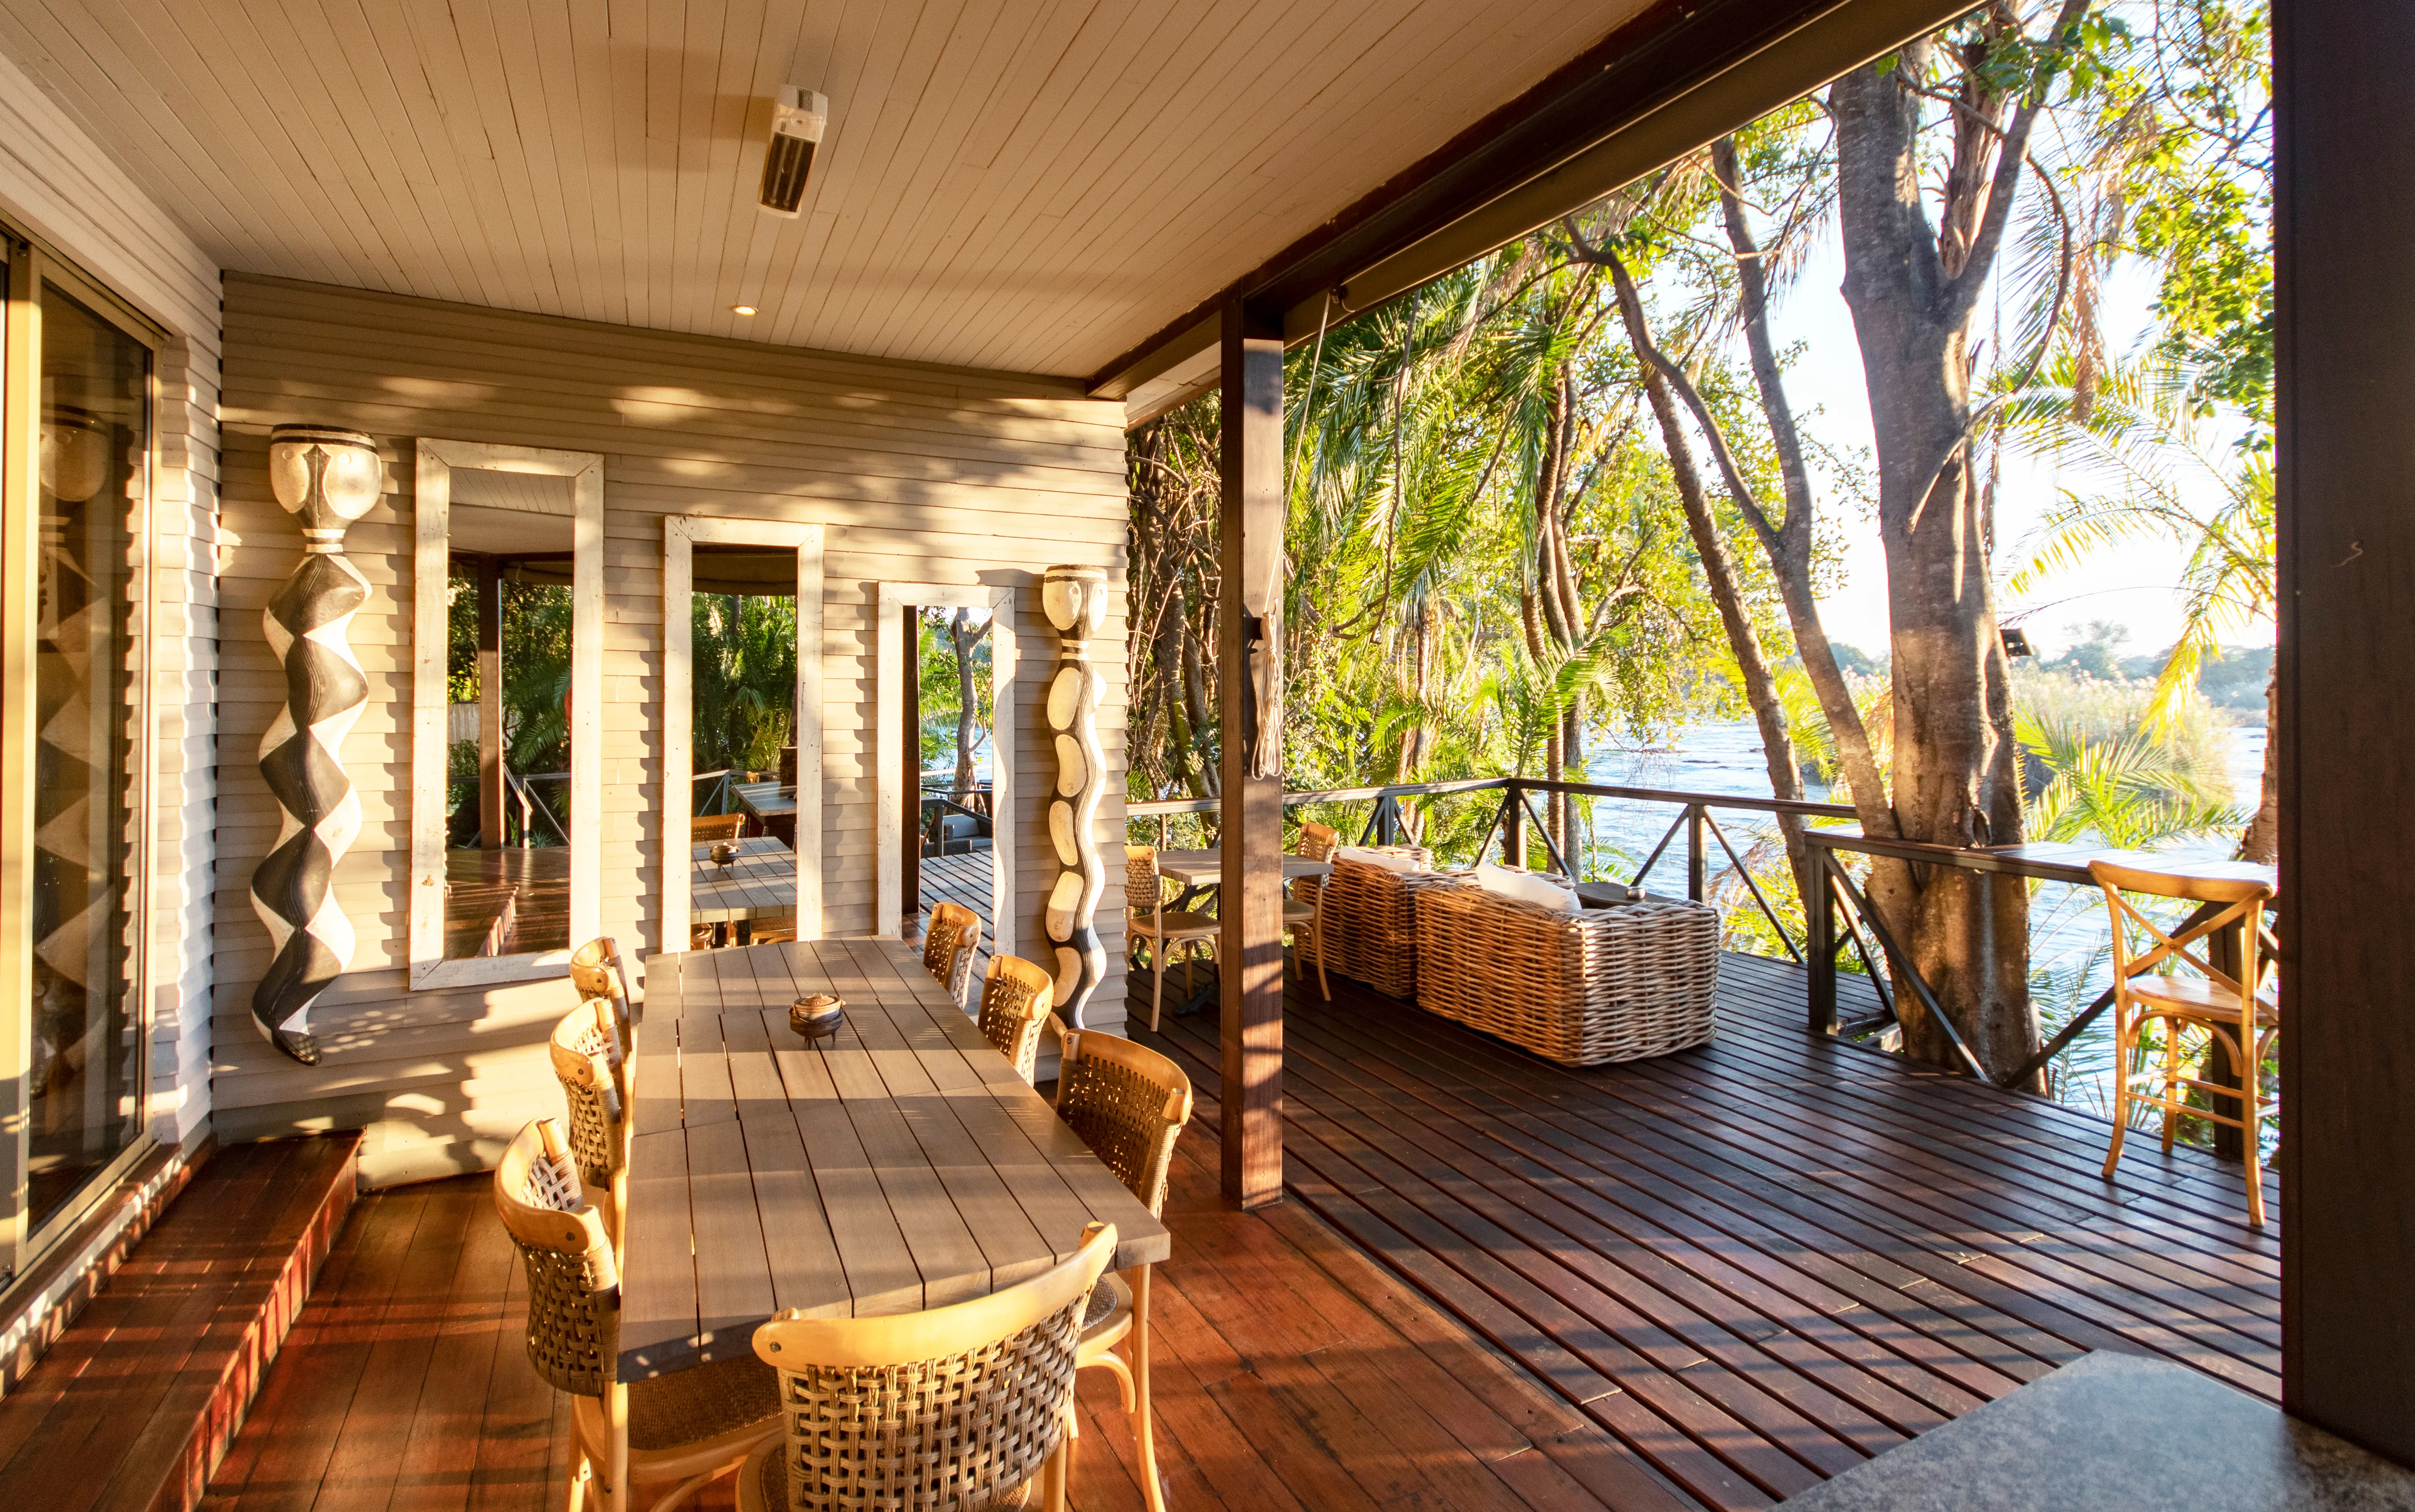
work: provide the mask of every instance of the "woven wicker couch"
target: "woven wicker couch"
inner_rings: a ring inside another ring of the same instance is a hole
[[[1418,1007],[1502,1039],[1565,1066],[1590,1066],[1658,1055],[1705,1043],[1713,1038],[1718,956],[1718,911],[1703,903],[1654,899],[1568,914],[1507,899],[1452,876],[1431,875],[1414,879]]]
[[[1358,981],[1383,994],[1405,1000],[1415,995],[1417,946],[1413,906],[1413,886],[1432,874],[1398,872],[1339,856],[1325,885],[1323,935],[1318,947],[1328,951],[1327,967],[1334,973]],[[1431,852],[1418,847],[1392,847],[1422,867],[1431,866]]]

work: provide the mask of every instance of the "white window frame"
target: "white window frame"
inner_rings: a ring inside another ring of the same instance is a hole
[[[792,549],[796,552],[797,640],[794,742],[798,750],[796,839],[796,938],[823,937],[823,650],[824,526],[774,520],[672,515],[665,518],[663,603],[665,670],[659,709],[665,755],[660,806],[663,827],[660,863],[661,928],[657,950],[668,954],[690,948],[692,849],[685,829],[693,803],[693,546],[698,543]]]
[[[600,846],[590,838],[602,834],[602,790],[604,457],[598,454],[420,437],[414,466],[414,566],[412,873],[409,981],[412,990],[490,984],[558,975],[567,965],[569,950],[455,960],[443,958],[445,867],[449,525],[452,472],[466,469],[566,477],[573,494],[573,610],[569,936],[572,949],[600,935]]]
[[[991,614],[993,701],[992,749],[993,791],[992,895],[993,955],[1015,954],[1019,931],[1014,913],[1014,855],[1019,831],[1012,785],[1013,691],[1018,652],[1012,615],[1018,590],[1010,586],[883,581],[878,585],[875,634],[876,694],[873,787],[876,795],[876,936],[898,938],[902,926],[904,762],[902,726],[905,668],[915,664],[918,640],[908,636],[903,611],[908,607],[987,608]]]

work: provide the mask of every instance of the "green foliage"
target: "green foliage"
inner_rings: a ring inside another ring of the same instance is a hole
[[[796,671],[796,617],[793,598],[697,593],[692,600],[693,770],[702,772],[718,770],[762,771],[776,769],[780,751],[792,738]]]
[[[918,630],[918,678],[921,733],[920,761],[924,771],[953,767],[957,759],[958,716],[962,702],[958,658],[949,627],[956,610],[929,606],[922,610]],[[990,636],[984,633],[971,649],[976,705],[972,747],[978,754],[995,722]]]
[[[502,585],[505,766],[516,774],[566,772],[569,759],[566,701],[569,696],[573,626],[570,591],[566,586],[505,580]],[[457,703],[474,703],[482,697],[477,661],[477,582],[457,576],[448,580],[448,700]]]

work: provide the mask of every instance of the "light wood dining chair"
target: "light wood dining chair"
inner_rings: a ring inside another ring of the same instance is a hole
[[[2280,1008],[2262,987],[2266,964],[2262,917],[2274,890],[2264,882],[2172,875],[2096,861],[2090,861],[2090,874],[2104,891],[2111,921],[2115,983],[2115,1073],[2112,1138],[2103,1175],[2109,1180],[2118,1166],[2132,1108],[2138,1103],[2162,1110],[2162,1147],[2168,1153],[2174,1145],[2176,1115],[2241,1129],[2249,1224],[2264,1226],[2260,1124],[2279,1104],[2264,1092],[2261,1067],[2280,1031]],[[2185,1074],[2182,1035],[2193,1028],[2226,1047],[2241,1079],[2236,1088]],[[2131,904],[2124,893],[2150,894],[2214,906],[2214,912],[2170,932]],[[2209,939],[2226,933],[2238,941],[2238,974],[2223,971],[2210,961]],[[2162,1064],[2137,1067],[2144,1055],[2142,1029],[2152,1021],[2162,1025]],[[2236,1117],[2185,1101],[2191,1088],[2213,1098],[2231,1100],[2241,1112]],[[2203,979],[2172,975],[2175,965],[2192,968]]]
[[[1193,910],[1172,910],[1165,907],[1164,880],[1155,847],[1127,844],[1127,947],[1135,951],[1143,940],[1150,945],[1152,977],[1151,1030],[1156,1030],[1160,1024],[1165,970],[1173,953],[1186,944],[1206,944],[1210,960],[1216,959],[1221,925],[1215,916]],[[1190,965],[1186,957],[1184,986],[1186,996],[1191,989]]]
[[[967,1006],[972,965],[982,934],[979,916],[964,906],[942,901],[932,908],[926,932],[923,953],[923,967],[947,990],[959,1008]]]
[[[1162,1219],[1177,1140],[1193,1112],[1193,1093],[1189,1078],[1173,1059],[1129,1040],[1088,1029],[1065,1032],[1056,1106],[1058,1115],[1152,1213]],[[1164,1512],[1154,1454],[1149,1374],[1149,1304],[1151,1266],[1143,1265],[1103,1278],[1085,1316],[1076,1365],[1106,1368],[1116,1375],[1139,1451],[1144,1493],[1150,1512]]]
[[[538,1375],[572,1397],[575,1457],[565,1502],[570,1512],[581,1512],[592,1490],[606,1512],[625,1512],[640,1488],[671,1487],[653,1505],[657,1512],[677,1512],[716,1475],[734,1468],[760,1445],[777,1443],[781,1430],[777,1375],[750,1354],[630,1384],[617,1380],[620,1260],[602,1216],[585,1198],[582,1184],[557,1121],[548,1118],[527,1124],[507,1148],[494,1175],[497,1209],[524,1263],[527,1278],[526,1348]]]
[[[568,964],[568,974],[581,999],[608,998],[614,1007],[614,1028],[623,1059],[630,1054],[633,1041],[633,999],[629,988],[630,979],[613,936],[599,936],[573,951]]]
[[[1091,1224],[1072,1257],[1039,1276],[976,1299],[915,1313],[872,1318],[802,1318],[789,1312],[757,1328],[755,1355],[777,1372],[783,1433],[752,1452],[736,1486],[740,1512],[836,1512],[843,1508],[986,1509],[1018,1505],[1026,1486],[1037,1486],[1047,1512],[1063,1512],[1070,1470],[1075,1358],[1084,1310],[1118,1244],[1113,1225]]]
[[[1326,930],[1324,904],[1328,876],[1297,878],[1286,891],[1283,911],[1283,929],[1294,936],[1296,952],[1304,947],[1313,952],[1321,993],[1330,1002],[1329,985],[1326,977]],[[1312,821],[1303,821],[1296,853],[1308,860],[1328,863],[1341,842],[1337,831]],[[1304,888],[1312,891],[1307,900],[1298,896]]]
[[[1006,1056],[1028,1084],[1035,1079],[1039,1045],[1053,1005],[1054,981],[1045,968],[1014,956],[993,955],[986,972],[978,1016],[980,1029],[989,1043]]]
[[[631,1130],[627,1062],[619,1055],[609,1000],[599,997],[587,1000],[558,1022],[548,1044],[551,1064],[562,1090],[568,1116],[569,1144],[590,1198],[603,1214],[617,1247],[624,1242],[620,1215],[624,1212]]]

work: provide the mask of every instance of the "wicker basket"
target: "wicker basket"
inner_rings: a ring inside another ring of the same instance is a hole
[[[1319,940],[1319,948],[1328,950],[1328,969],[1405,1001],[1416,995],[1417,940],[1413,907],[1414,883],[1432,874],[1401,873],[1346,859],[1337,859],[1324,894],[1324,926],[1328,937]],[[1392,847],[1395,853],[1409,856],[1420,868],[1432,866],[1432,853],[1423,847]]]
[[[1714,1037],[1718,930],[1718,911],[1705,904],[1657,899],[1570,914],[1515,902],[1448,876],[1430,876],[1415,887],[1418,1006],[1568,1066],[1590,1066],[1658,1055],[1706,1043]]]

